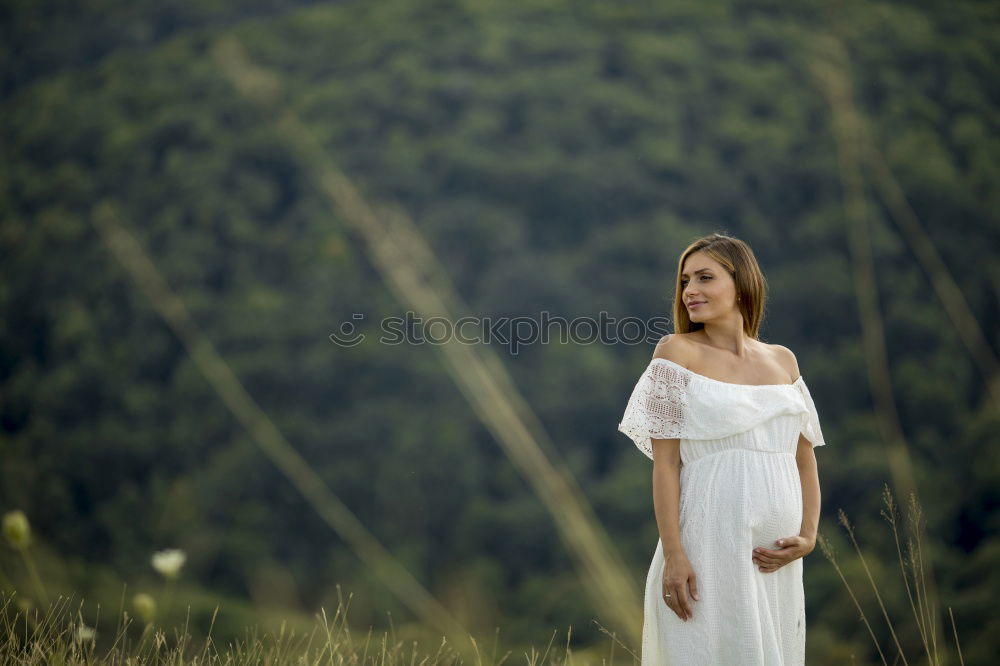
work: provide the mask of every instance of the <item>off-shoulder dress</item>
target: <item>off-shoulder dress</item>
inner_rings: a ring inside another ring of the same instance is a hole
[[[753,547],[775,548],[777,538],[799,534],[803,512],[801,484],[795,457],[800,432],[814,446],[825,445],[815,404],[801,375],[793,384],[751,385],[724,382],[703,376],[667,359],[653,358],[638,380],[618,427],[652,460],[651,439],[680,439],[680,489],[679,524],[682,547],[697,577],[699,600],[692,602],[692,617],[685,623],[663,602],[662,589],[664,559],[661,540],[657,541],[645,588],[642,666],[740,665],[787,666],[804,664],[806,626],[801,557],[769,574],[760,571],[751,559]]]

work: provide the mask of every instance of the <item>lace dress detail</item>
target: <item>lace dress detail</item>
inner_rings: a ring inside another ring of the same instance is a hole
[[[651,439],[680,439],[680,531],[682,547],[696,574],[700,599],[692,602],[692,618],[684,623],[662,600],[663,546],[658,538],[645,589],[642,666],[734,664],[764,666],[804,664],[805,618],[801,558],[770,573],[761,572],[752,561],[753,547],[777,548],[776,539],[799,534],[802,516],[802,492],[795,456],[800,434],[814,447],[825,445],[815,404],[801,375],[793,384],[755,385],[732,384],[705,377],[666,359],[654,358],[636,383],[618,427],[651,460]]]
[[[749,385],[722,382],[697,374],[667,359],[653,358],[636,384],[617,429],[630,437],[646,456],[653,459],[650,439],[717,439],[734,433],[748,431],[780,414],[798,413],[801,431],[814,447],[825,444],[814,402],[802,375],[793,384]]]
[[[691,375],[680,371],[672,364],[651,363],[635,387],[619,427],[620,431],[628,435],[649,458],[653,458],[650,438],[665,439],[683,437],[687,431],[685,427],[685,416],[690,410],[687,404],[687,387]]]

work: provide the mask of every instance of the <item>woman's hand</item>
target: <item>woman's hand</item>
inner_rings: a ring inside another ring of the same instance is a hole
[[[695,602],[699,599],[697,591],[696,577],[693,569],[683,551],[666,554],[663,573],[662,596],[665,603],[679,618],[685,621],[692,616],[692,598]]]
[[[762,573],[770,573],[787,564],[812,552],[815,546],[815,539],[808,539],[798,535],[778,539],[775,543],[779,549],[754,548],[752,556],[753,561]]]

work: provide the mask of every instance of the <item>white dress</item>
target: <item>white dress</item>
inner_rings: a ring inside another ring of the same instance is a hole
[[[691,602],[692,618],[683,622],[662,599],[663,559],[662,542],[657,541],[645,588],[642,666],[788,666],[804,664],[806,630],[801,557],[771,573],[761,572],[751,558],[753,547],[776,549],[775,540],[799,534],[803,512],[801,484],[795,457],[800,432],[815,446],[824,444],[815,404],[801,375],[793,384],[759,385],[734,384],[708,378],[663,358],[653,358],[636,384],[618,429],[629,436],[646,456],[652,459],[651,439],[679,439],[681,456],[679,522],[681,545],[695,573],[699,600]]]

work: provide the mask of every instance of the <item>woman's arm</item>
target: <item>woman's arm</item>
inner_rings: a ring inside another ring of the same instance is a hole
[[[754,548],[752,557],[755,564],[761,572],[770,573],[775,571],[786,564],[811,553],[815,548],[820,508],[820,492],[816,461],[811,442],[800,434],[796,454],[796,460],[802,488],[803,509],[799,535],[780,539],[775,542],[777,549],[760,547]]]
[[[692,602],[699,600],[696,575],[682,547],[679,522],[680,486],[680,439],[652,439],[653,456],[653,485],[654,505],[664,560],[662,589],[664,603],[681,619],[686,621],[693,616]]]
[[[653,501],[664,562],[661,585],[664,604],[682,620],[686,621],[693,617],[692,602],[698,601],[697,576],[682,547],[679,519],[681,494],[680,481],[681,460],[680,453],[680,438],[664,439],[651,438],[653,461]],[[662,358],[684,366],[686,343],[680,335],[672,334],[663,337],[654,352],[654,357]]]
[[[680,439],[652,439],[653,457],[653,501],[656,520],[665,558],[672,554],[683,551],[680,538],[679,517],[680,487]]]
[[[809,553],[815,547],[820,511],[821,496],[817,468],[817,463],[811,442],[800,433],[796,453],[796,462],[798,469],[802,488],[803,508],[802,520],[799,535],[808,541]],[[779,345],[770,345],[773,349],[777,351],[782,362],[788,371],[790,379],[796,381],[801,375],[795,354],[786,347]]]
[[[803,511],[799,535],[808,540],[810,544],[810,552],[815,546],[820,513],[821,495],[816,460],[812,445],[805,437],[800,434],[797,447],[796,458],[802,489]]]

